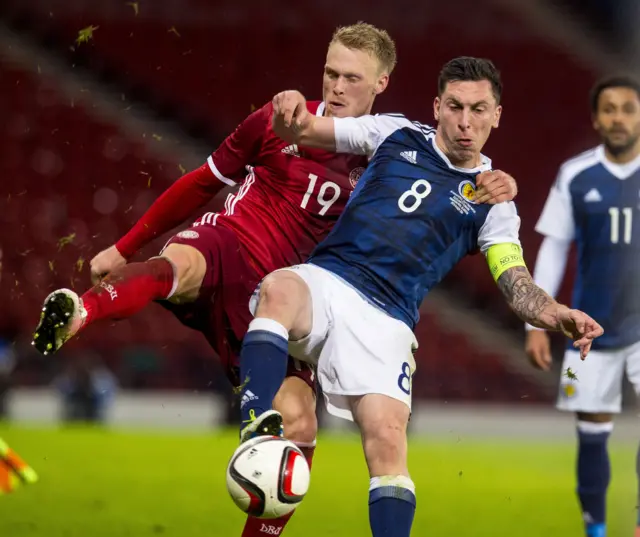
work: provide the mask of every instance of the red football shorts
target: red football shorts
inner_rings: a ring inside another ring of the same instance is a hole
[[[249,309],[249,300],[262,278],[250,264],[236,235],[231,231],[218,226],[201,225],[191,227],[179,233],[170,239],[165,247],[171,244],[181,244],[193,247],[202,253],[206,261],[207,267],[198,298],[195,302],[177,305],[167,301],[159,302],[166,308],[173,312],[180,321],[187,326],[201,332],[218,355],[229,379],[234,387],[240,386],[239,356],[242,340],[253,317]],[[289,357],[287,376],[294,376],[300,378],[315,390],[315,374],[312,367]]]

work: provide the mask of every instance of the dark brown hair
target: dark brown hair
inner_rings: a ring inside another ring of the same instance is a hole
[[[486,80],[490,82],[495,99],[498,104],[500,103],[503,88],[500,73],[491,60],[471,57],[459,57],[451,60],[444,65],[440,72],[438,80],[438,96],[442,95],[448,83],[458,81],[479,81]]]
[[[634,90],[640,99],[640,81],[629,75],[615,75],[600,79],[593,87],[590,94],[590,103],[592,112],[595,114],[598,109],[599,99],[603,91],[610,88],[628,88]]]

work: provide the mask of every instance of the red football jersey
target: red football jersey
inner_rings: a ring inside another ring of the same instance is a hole
[[[330,152],[288,144],[274,134],[271,124],[273,110],[271,102],[248,116],[208,159],[209,166],[218,179],[230,185],[236,184],[246,175],[238,191],[227,198],[224,211],[220,213],[207,213],[194,224],[223,226],[237,234],[255,268],[263,275],[280,268],[300,263],[306,260],[316,245],[325,237],[339,217],[367,163],[364,157]],[[307,102],[309,112],[322,115],[325,104],[321,102]]]

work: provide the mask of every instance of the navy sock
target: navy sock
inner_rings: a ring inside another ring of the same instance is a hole
[[[412,525],[416,507],[415,487],[410,478],[403,476],[382,476],[371,479],[369,498],[369,513],[370,525],[373,537],[409,537]]]
[[[257,318],[250,323],[248,331],[243,340],[240,364],[241,395],[240,406],[243,425],[247,422],[251,421],[267,410],[271,409],[273,401],[285,378],[288,358],[288,331],[284,326],[274,320],[263,318]]]
[[[604,537],[605,533],[606,511],[606,496],[610,478],[610,464],[607,443],[613,427],[613,423],[595,423],[579,421],[578,426],[579,445],[577,466],[578,482],[578,493],[587,530],[587,536],[592,537]]]

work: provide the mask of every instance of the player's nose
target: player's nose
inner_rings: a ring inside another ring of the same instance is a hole
[[[333,90],[336,95],[340,95],[344,94],[345,90],[346,80],[342,77],[338,77],[334,86]]]
[[[470,125],[470,113],[468,110],[464,109],[460,115],[459,124],[460,129],[464,131],[468,129]]]

